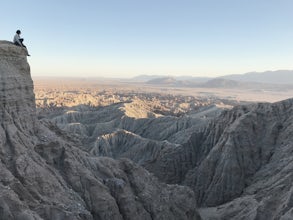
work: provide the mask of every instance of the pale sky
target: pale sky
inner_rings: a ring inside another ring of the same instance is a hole
[[[130,77],[142,74],[208,76],[208,77],[257,71],[285,69],[293,69],[293,0],[102,0],[31,0],[21,1],[1,0],[0,40],[12,40],[16,30],[20,29],[31,54],[28,60],[31,66],[32,76],[109,77]]]

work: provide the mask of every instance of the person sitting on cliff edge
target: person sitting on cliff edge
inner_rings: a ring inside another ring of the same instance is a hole
[[[14,44],[18,46],[23,47],[27,50],[26,46],[23,44],[24,39],[20,37],[21,31],[19,30],[17,30],[15,35],[13,39]],[[27,56],[31,56],[28,54],[28,50],[27,52]]]

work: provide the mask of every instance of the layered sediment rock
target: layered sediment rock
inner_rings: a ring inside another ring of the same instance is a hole
[[[117,158],[126,157],[141,164],[155,175],[162,181],[168,183],[186,185],[192,188],[195,193],[198,205],[202,207],[200,211],[203,219],[293,219],[293,205],[292,201],[293,137],[293,98],[275,103],[259,103],[240,106],[224,111],[219,115],[210,120],[198,120],[187,116],[181,117],[164,116],[159,118],[148,118],[140,119],[127,117],[122,114],[113,114],[111,119],[91,121],[91,126],[84,127],[91,132],[87,133],[88,143],[84,148],[92,155],[102,155]],[[76,121],[83,125],[88,113],[80,113],[80,118]],[[114,112],[115,106],[106,107]]]
[[[142,219],[200,219],[196,210],[194,193],[187,187],[171,185],[161,183],[151,174],[141,167],[126,159],[116,160],[104,157],[94,157],[79,148],[79,141],[49,123],[39,122],[36,118],[33,85],[30,75],[29,66],[26,59],[26,53],[23,49],[8,42],[0,41],[0,75],[1,103],[0,112],[1,116],[0,139],[0,219],[22,219],[75,220]]]
[[[224,125],[220,136],[215,139],[215,143],[208,154],[197,167],[188,173],[186,180],[186,184],[192,186],[197,196],[199,203],[206,206],[213,206],[222,204],[227,201],[236,200],[220,207],[222,211],[214,212],[214,216],[234,216],[244,206],[250,206],[255,208],[249,210],[256,216],[255,219],[289,219],[293,218],[291,210],[293,206],[290,201],[292,184],[292,174],[293,126],[293,99],[289,99],[284,101],[272,104],[257,104],[249,106],[240,106],[224,114],[211,125],[210,130],[216,124],[220,124]],[[242,213],[242,218],[245,218],[245,213]],[[233,203],[233,209],[230,208]]]
[[[18,115],[23,115],[21,124],[20,121],[13,121],[23,129],[32,131],[36,118],[35,97],[33,91],[33,84],[32,80],[30,76],[30,68],[27,62],[26,55],[26,51],[20,47],[16,47],[8,42],[0,42],[1,45],[0,50],[0,92],[0,100],[1,104],[0,109],[0,114],[3,122],[9,123],[11,120],[15,120],[19,119]]]

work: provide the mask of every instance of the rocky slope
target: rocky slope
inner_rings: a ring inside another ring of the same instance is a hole
[[[112,118],[105,117],[102,119],[90,120],[90,124],[84,123],[89,113],[79,112],[80,118],[71,119],[67,121],[67,126],[76,123],[82,125],[89,133],[79,132],[86,139],[84,149],[94,156],[109,156],[115,158],[128,158],[142,165],[157,176],[161,181],[190,186],[195,193],[198,205],[202,207],[200,211],[203,219],[293,219],[293,213],[292,193],[293,145],[293,98],[276,103],[263,103],[238,106],[230,110],[223,111],[220,115],[215,114],[207,118],[202,114],[198,117],[185,116],[181,117],[169,116],[164,116],[156,118],[140,118],[128,117],[122,112],[112,106],[106,107]],[[59,119],[53,119],[61,126],[65,126],[60,121],[61,115]]]
[[[195,192],[198,204],[202,207],[219,207],[215,208],[203,208],[201,212],[203,218],[210,219],[291,219],[293,205],[291,201],[293,159],[292,155],[293,147],[293,99],[272,104],[264,103],[236,107],[232,110],[226,111],[206,124],[204,123],[200,126],[194,126],[178,132],[169,141],[174,143],[162,148],[157,144],[155,148],[160,152],[153,155],[152,160],[144,161],[144,166],[165,182],[186,185],[190,186]],[[131,155],[132,149],[129,149],[130,154],[123,152],[123,156],[139,161],[139,159]],[[109,143],[121,150],[122,145],[110,139]],[[149,153],[153,152],[154,144],[149,147]],[[108,149],[107,145],[102,149]],[[175,139],[178,144],[175,146]],[[141,145],[145,152],[144,145]],[[127,146],[125,141],[123,146]]]
[[[190,186],[195,192],[198,204],[202,207],[219,207],[215,208],[203,208],[201,214],[204,219],[292,219],[292,209],[293,205],[291,201],[293,159],[292,155],[293,145],[293,98],[280,102],[271,104],[267,103],[262,103],[243,106],[238,106],[231,110],[227,110],[207,123],[203,123],[199,126],[194,125],[186,129],[182,127],[173,134],[169,141],[178,144],[175,146],[170,144],[158,152],[151,161],[145,161],[144,166],[165,182],[186,185]],[[121,145],[114,142],[113,146],[121,149]],[[133,159],[133,156],[123,152],[123,155]],[[155,149],[160,149],[158,145]]]
[[[75,139],[51,124],[51,123],[37,121],[32,81],[24,50],[8,42],[0,41],[0,75],[1,103],[0,112],[1,116],[0,137],[0,219],[35,220],[39,219],[58,220],[70,220],[147,219],[200,219],[195,208],[196,201],[193,192],[186,187],[160,183],[154,176],[141,167],[126,159],[116,160],[107,157],[94,157],[81,149],[79,140]]]
[[[223,124],[227,126],[216,130],[222,130],[221,135],[215,139],[215,144],[203,161],[187,175],[186,184],[194,187],[199,203],[210,206],[215,206],[239,197],[240,198],[222,206],[214,212],[214,216],[222,216],[224,220],[228,216],[241,216],[244,220],[248,216],[254,216],[255,219],[292,219],[292,205],[291,201],[292,175],[293,126],[293,98],[282,102],[271,104],[258,104],[246,107],[239,107],[230,112],[225,113],[222,118],[220,118],[214,123]],[[249,213],[245,212],[239,213],[243,206]],[[212,219],[211,215],[208,219]]]

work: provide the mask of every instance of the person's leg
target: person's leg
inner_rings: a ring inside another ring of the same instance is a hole
[[[23,47],[25,48],[27,52],[27,56],[30,56],[30,54],[29,54],[26,46],[22,43],[23,41],[23,39],[20,39],[20,42],[23,44],[21,45],[17,42],[13,43],[18,46]]]
[[[14,42],[15,45],[18,46],[23,46],[18,43],[18,42]]]
[[[27,49],[25,45],[22,44],[21,46],[18,42],[13,43],[17,46],[24,47],[27,52],[27,56],[30,56],[30,54],[29,54]]]
[[[22,45],[22,46],[26,48],[26,47],[23,43],[24,39],[22,38],[19,39]]]

